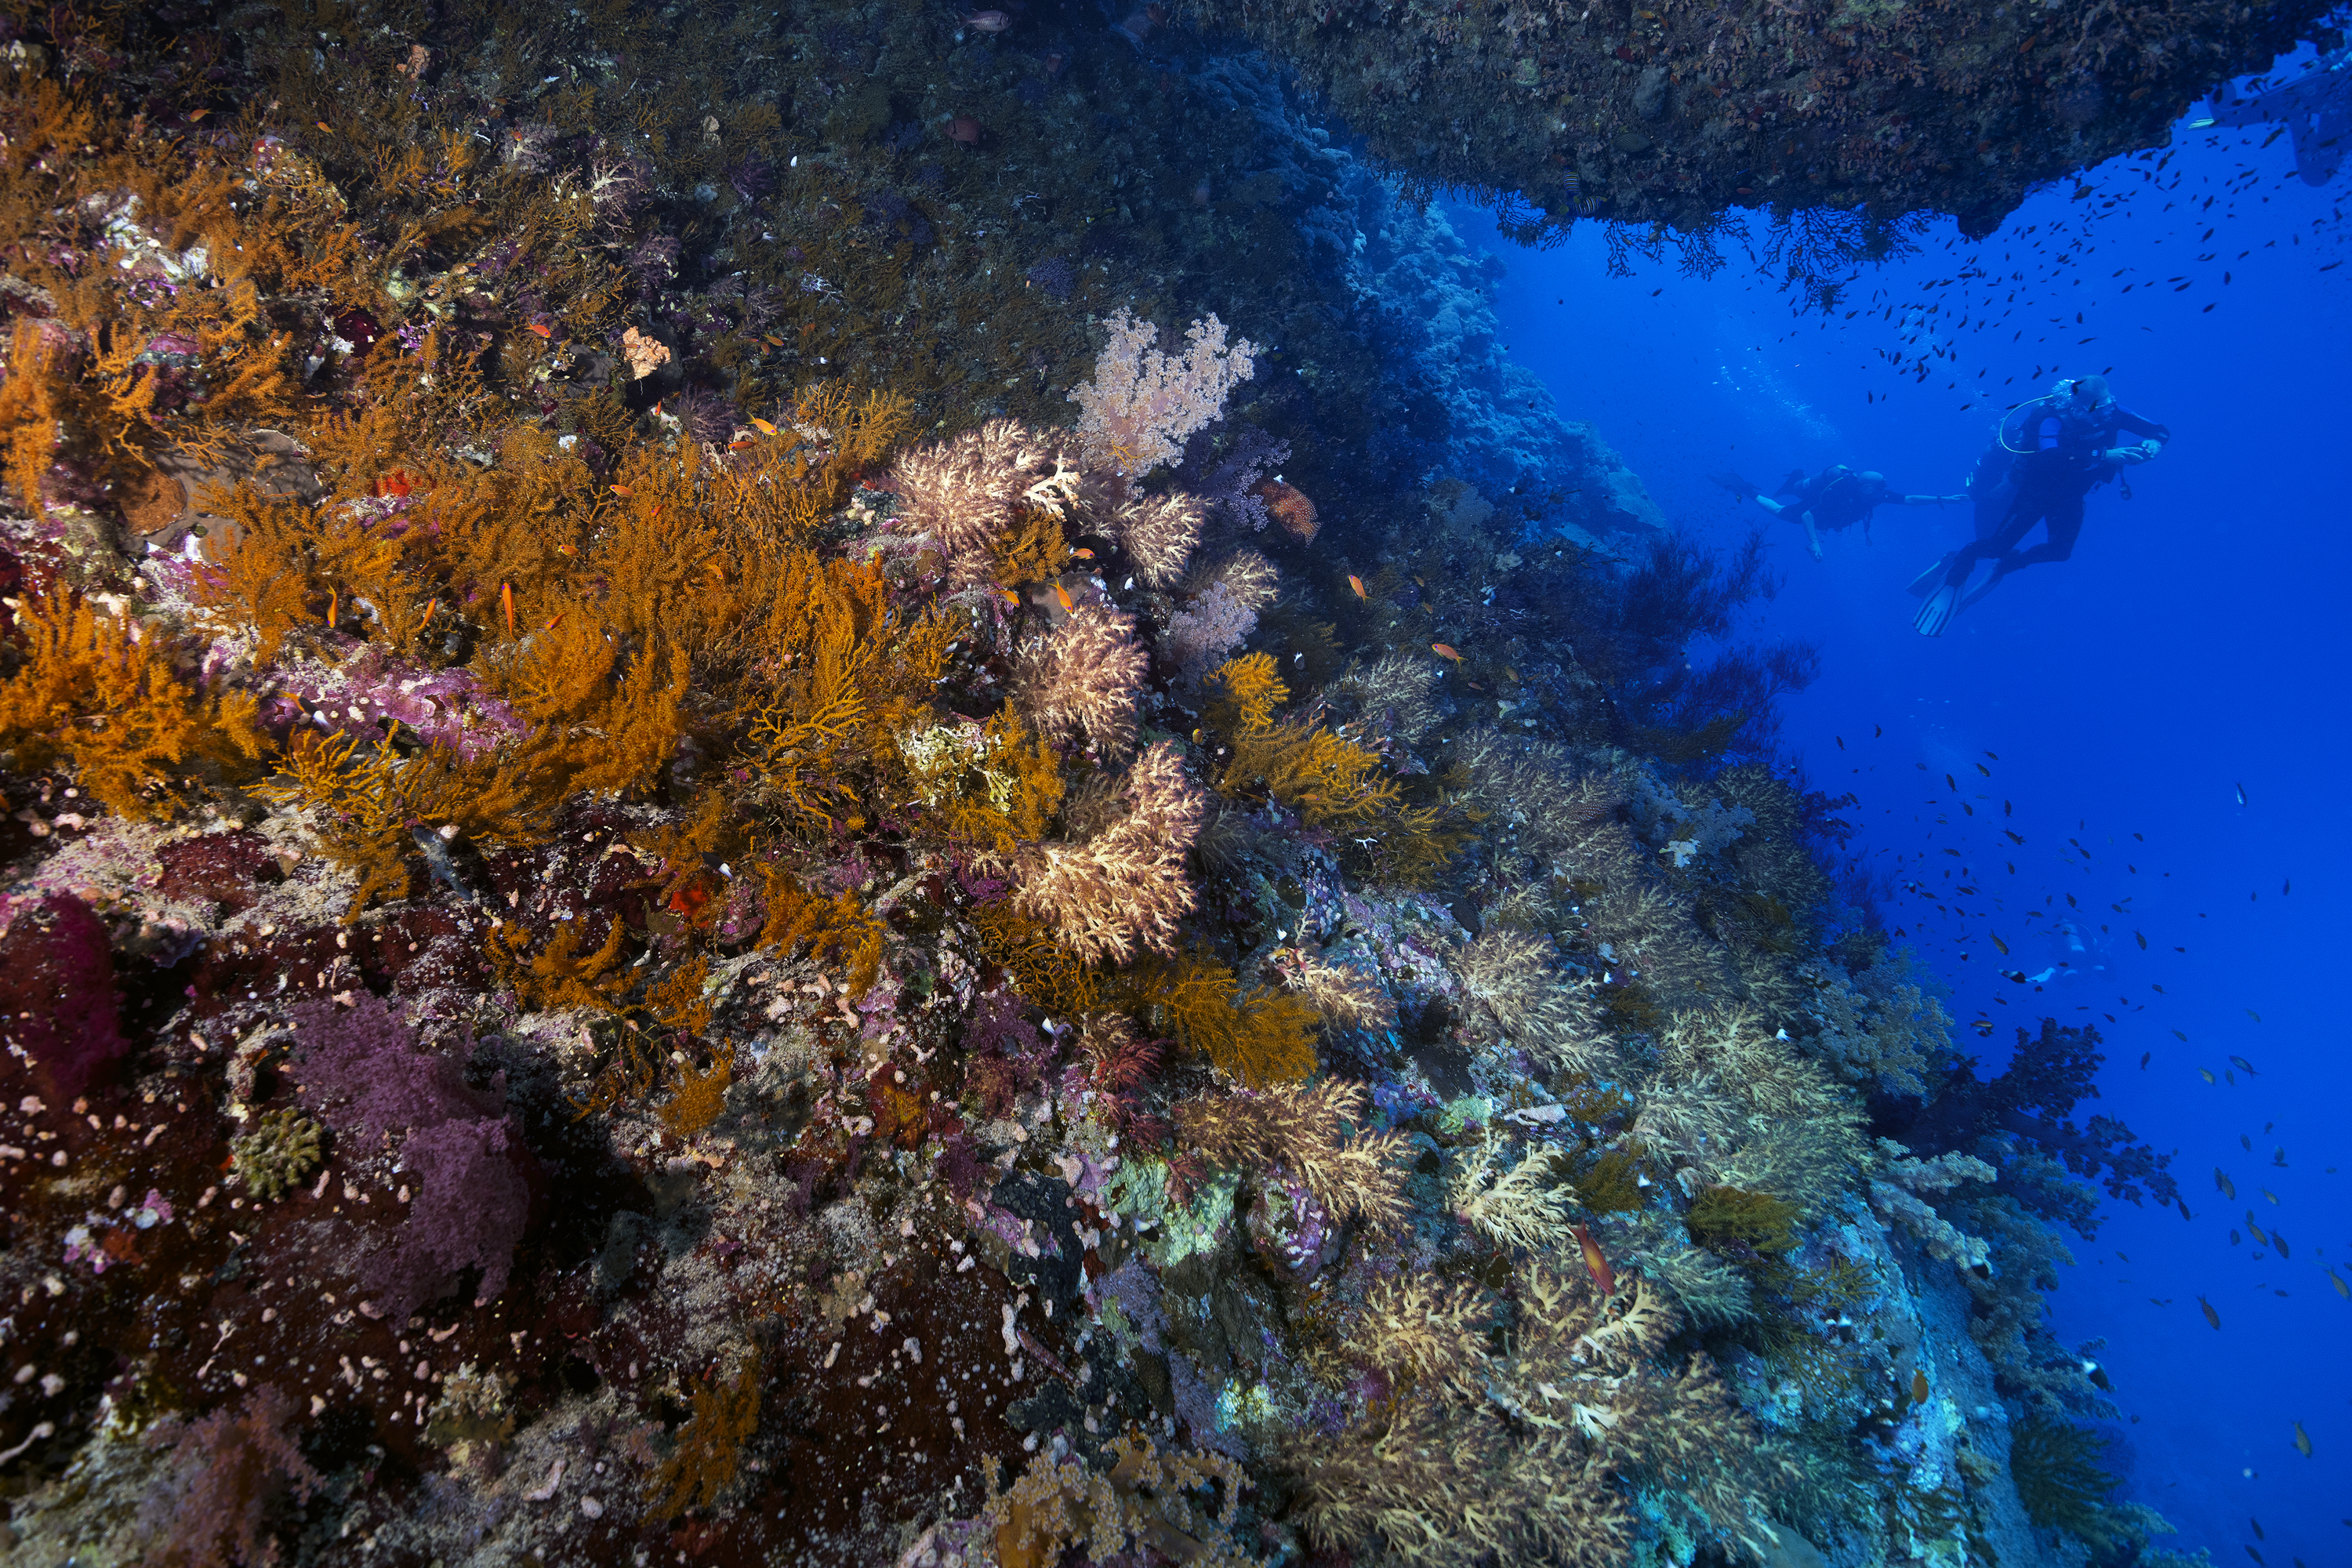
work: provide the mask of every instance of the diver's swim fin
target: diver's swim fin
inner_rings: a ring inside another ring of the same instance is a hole
[[[1973,606],[1993,590],[2000,583],[2003,574],[1997,570],[1982,583],[1966,592],[1954,608],[1954,615]]]
[[[1960,586],[1948,584],[1937,590],[1921,607],[1915,619],[1915,629],[1925,637],[1940,637],[1962,607],[1963,591]]]
[[[1912,580],[1907,591],[1915,596],[1924,596],[1929,595],[1948,572],[1956,552],[1948,552]]]

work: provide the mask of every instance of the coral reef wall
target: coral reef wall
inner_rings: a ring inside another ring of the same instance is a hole
[[[1505,221],[1532,237],[1586,216],[1704,233],[1730,210],[1769,208],[1784,220],[1792,260],[1833,276],[1838,250],[1866,250],[1890,222],[1922,210],[1955,214],[1969,235],[1989,233],[2031,187],[2163,140],[2188,105],[2221,81],[2269,66],[2327,11],[2320,3],[2259,8],[2221,0],[2134,5],[1913,6],[1811,0],[1798,4],[1645,7],[1632,0],[1580,7],[1525,0],[1448,6],[1398,1],[1336,6],[1315,0],[1195,0],[1185,15],[1262,44],[1362,137],[1377,160],[1426,188],[1463,188],[1505,200]]]
[[[1818,868],[1843,809],[1772,766],[1771,698],[1807,679],[1807,650],[1719,643],[1764,580],[1755,550],[1717,562],[1665,531],[1598,440],[1510,416],[1475,265],[1242,68],[1202,50],[1164,66],[1159,21],[866,10],[496,13],[248,6],[231,16],[9,11],[0,86],[5,497],[0,508],[0,1549],[25,1562],[1119,1563],[2072,1560],[2137,1552],[2162,1521],[2109,1501],[2095,1357],[2053,1342],[2043,1307],[2064,1226],[2095,1227],[2098,1197],[2176,1199],[2162,1161],[2111,1119],[2067,1120],[2098,1068],[2096,1036],[2049,1025],[1990,1082],[1956,1048],[1932,986]],[[1566,510],[1528,490],[1596,479],[1608,510]],[[1398,431],[1415,397],[1445,423]]]

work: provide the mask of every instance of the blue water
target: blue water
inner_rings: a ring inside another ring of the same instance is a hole
[[[1596,423],[1680,528],[1724,544],[1767,525],[1784,586],[1752,616],[1749,635],[1817,642],[1824,673],[1786,706],[1786,752],[1818,787],[1857,794],[1855,856],[1929,895],[1893,892],[1885,915],[1951,984],[1957,1020],[1990,1019],[1986,1072],[2001,1068],[2011,1029],[2048,1016],[2100,1027],[2109,1058],[2087,1114],[2119,1115],[2172,1162],[2192,1215],[2112,1204],[2052,1300],[2057,1336],[2069,1346],[2103,1336],[2134,1469],[2127,1491],[2179,1526],[2166,1546],[2237,1562],[2255,1542],[2267,1563],[2352,1563],[2352,1310],[2321,1269],[2352,1280],[2352,1050],[2343,994],[2352,941],[2345,639],[2352,634],[2352,274],[2340,212],[2352,174],[2316,190],[2296,179],[2287,142],[2180,128],[2160,174],[2152,153],[2038,195],[1982,244],[1936,229],[1915,256],[1861,277],[1833,314],[1792,315],[1790,298],[1738,262],[1704,282],[1656,263],[1612,279],[1597,232],[1543,254],[1510,249],[1496,304],[1515,359],[1544,378],[1565,416]],[[2017,574],[1937,640],[1915,633],[1906,581],[1970,531],[1967,508],[1881,509],[1872,531],[1824,535],[1825,560],[1809,559],[1801,531],[1708,482],[1727,468],[1763,483],[1839,461],[1884,471],[1898,490],[1956,492],[2005,405],[2107,366],[2118,399],[2173,430],[2163,456],[2094,496],[2074,559]],[[2000,967],[2038,973],[2063,955],[2066,893],[2081,905],[2081,973],[2034,990],[2001,981]],[[2229,1238],[2249,1215],[2292,1242],[2291,1261]],[[1950,354],[1916,380],[1923,318]],[[1454,211],[1465,236],[1492,234],[1481,214]],[[2216,1191],[2215,1166],[2236,1183],[2235,1204]]]

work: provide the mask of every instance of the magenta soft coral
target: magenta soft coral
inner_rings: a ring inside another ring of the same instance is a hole
[[[71,1100],[125,1053],[129,1046],[121,1031],[108,927],[87,904],[71,895],[58,893],[10,911],[0,900],[0,916],[8,921],[0,939],[0,1046],[20,1051],[46,1089],[61,1100]]]
[[[396,1242],[361,1263],[362,1286],[383,1295],[384,1311],[399,1317],[447,1293],[467,1268],[480,1270],[477,1305],[494,1300],[507,1283],[513,1255],[527,1231],[539,1167],[504,1110],[503,1075],[484,1090],[468,1087],[457,1060],[412,1049],[410,1032],[399,1015],[380,999],[362,994],[348,1011],[325,1003],[307,1005],[295,1010],[304,1091],[329,1124],[366,1149],[400,1135],[400,1167],[417,1193]]]

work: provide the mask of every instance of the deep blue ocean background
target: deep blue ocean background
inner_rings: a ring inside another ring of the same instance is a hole
[[[1860,274],[1835,310],[1810,312],[1739,258],[1706,281],[1660,262],[1612,278],[1596,227],[1546,253],[1512,248],[1478,211],[1451,209],[1456,230],[1502,260],[1493,300],[1511,358],[1543,379],[1566,418],[1594,422],[1682,530],[1727,549],[1764,525],[1781,587],[1751,614],[1743,636],[1818,644],[1821,679],[1784,704],[1784,752],[1817,789],[1855,793],[1853,857],[1880,885],[1885,919],[1950,985],[1949,1011],[1996,1073],[2013,1034],[2045,1016],[2099,1027],[2108,1058],[2088,1113],[2120,1116],[2171,1162],[2191,1213],[2108,1203],[2095,1242],[2067,1236],[2075,1259],[2052,1305],[2065,1343],[2105,1339],[2127,1488],[2179,1526],[2168,1548],[2315,1567],[2352,1563],[2352,1311],[2324,1269],[2352,1284],[2352,1037],[2344,999],[2352,952],[2346,645],[2352,627],[2352,278],[2340,210],[2352,174],[2316,189],[2298,179],[2287,139],[2181,124],[2169,153],[2118,161],[2037,195],[1983,243],[1941,225],[1907,258]],[[2118,398],[2174,433],[2162,458],[2094,494],[2074,559],[2015,574],[1937,640],[1915,633],[1907,580],[1971,532],[1967,507],[1880,510],[1872,533],[1824,534],[1825,561],[1809,558],[1802,531],[1709,482],[1727,468],[1763,484],[1837,461],[1885,472],[1897,490],[1957,492],[2002,408],[2067,376],[2107,370]],[[2079,972],[2031,989],[2000,980],[2000,968],[2037,974],[2069,956]],[[2291,1245],[2284,1258],[2244,1234],[2248,1216]],[[2059,924],[2075,919],[2085,951],[2071,955]]]

